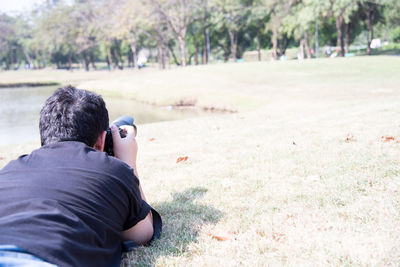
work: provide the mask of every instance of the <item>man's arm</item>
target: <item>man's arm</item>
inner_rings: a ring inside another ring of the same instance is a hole
[[[113,124],[111,128],[112,133],[113,143],[115,156],[119,159],[123,161],[131,167],[132,167],[137,178],[139,178],[136,166],[136,161],[138,148],[137,143],[135,137],[134,128],[131,126],[122,126],[127,132],[127,136],[121,139],[118,128]],[[124,240],[132,240],[138,244],[145,244],[150,241],[153,235],[153,222],[151,212],[143,219],[134,226],[127,230],[123,231],[122,236]],[[146,201],[146,199],[140,184],[139,182],[139,188],[142,200]]]

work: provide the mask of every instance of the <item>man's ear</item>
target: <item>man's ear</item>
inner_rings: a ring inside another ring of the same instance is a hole
[[[92,147],[95,149],[101,151],[105,150],[104,149],[106,134],[107,132],[105,131],[101,133],[98,137],[94,146]]]

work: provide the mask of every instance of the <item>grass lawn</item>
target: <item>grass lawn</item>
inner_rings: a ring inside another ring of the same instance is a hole
[[[226,64],[181,68],[164,71],[128,71],[109,73],[69,73],[72,80],[82,88],[92,89],[107,95],[123,96],[158,105],[171,105],[182,102],[195,103],[196,107],[225,109],[239,112],[233,113],[215,113],[199,118],[142,125],[138,130],[139,155],[138,169],[142,185],[148,200],[162,215],[164,222],[163,237],[150,247],[143,247],[124,256],[123,266],[282,266],[379,266],[383,265],[396,266],[400,261],[400,104],[400,57],[381,57],[376,56],[302,61]],[[0,168],[19,154],[33,150],[39,144],[28,144],[20,146],[0,147]],[[34,79],[39,73],[26,73],[24,79]],[[177,158],[188,156],[188,160],[177,163]],[[12,74],[0,73],[1,81]],[[60,82],[64,79],[61,74],[57,74]]]

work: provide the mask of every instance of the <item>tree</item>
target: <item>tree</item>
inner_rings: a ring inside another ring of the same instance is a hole
[[[261,42],[263,31],[265,28],[265,26],[269,19],[270,19],[271,11],[270,9],[266,8],[266,4],[265,0],[254,0],[250,8],[250,13],[248,17],[248,24],[254,26],[256,30],[258,60],[261,61]]]
[[[210,44],[209,29],[211,25],[209,21],[211,15],[210,14],[209,0],[201,0],[201,8],[203,8],[199,11],[203,14],[200,14],[202,24],[203,36],[203,64],[207,64],[209,60],[210,54]]]
[[[371,44],[373,38],[374,40],[374,25],[382,18],[381,11],[382,6],[379,2],[379,0],[377,1],[360,0],[359,4],[362,12],[366,19],[366,23],[368,31],[367,44],[367,54],[370,55],[371,53]]]
[[[385,1],[385,7],[383,11],[383,15],[385,24],[388,30],[390,38],[395,42],[400,42],[400,1],[396,0],[389,0]]]
[[[157,49],[157,56],[158,64],[160,69],[164,69],[169,66],[170,62],[170,55],[172,54],[174,60],[177,65],[181,65],[179,61],[176,57],[173,50],[173,46],[174,42],[172,39],[172,33],[169,25],[160,9],[158,5],[150,1],[141,0],[144,7],[142,12],[144,12],[143,17],[145,21],[146,29],[147,29],[144,33],[148,38],[149,42],[155,41]]]
[[[15,19],[12,18],[5,14],[0,14],[0,61],[5,63],[5,69],[11,69],[12,64],[16,62],[16,55],[15,50],[16,46],[15,33]]]
[[[133,59],[133,67],[136,67],[137,62],[138,58],[138,53],[142,44],[146,38],[151,38],[151,28],[150,23],[148,20],[149,13],[144,3],[140,1],[136,1],[124,0],[120,6],[121,11],[118,15],[120,16],[113,18],[114,23],[112,24],[114,29],[113,30],[116,36],[120,39],[127,40],[132,53]]]
[[[94,20],[95,8],[91,1],[80,1],[71,6],[60,3],[54,6],[42,8],[39,18],[37,21],[37,27],[35,33],[35,38],[37,43],[41,43],[45,51],[54,57],[54,61],[58,64],[58,60],[63,59],[63,55],[67,58],[68,64],[68,69],[72,68],[73,57],[78,56],[83,60],[85,69],[89,71],[89,64],[91,60],[94,65],[92,58],[93,57],[91,48],[96,46],[96,29]]]
[[[301,59],[305,58],[305,53],[310,60],[311,56],[311,49],[309,37],[314,30],[315,22],[319,16],[318,7],[318,3],[313,0],[306,0],[299,3],[294,3],[287,14],[283,20],[282,25],[282,29],[281,31],[285,32],[288,37],[292,36],[299,41],[300,55]]]
[[[217,0],[213,3],[216,10],[217,21],[220,21],[220,25],[226,28],[229,36],[230,44],[231,55],[234,62],[237,60],[237,52],[238,34],[245,20],[246,15],[248,15],[250,10],[249,8],[249,4],[244,1],[238,0]]]
[[[336,20],[337,40],[337,45],[339,46],[340,56],[344,56],[345,51],[344,46],[344,41],[343,28],[344,24],[348,23],[352,14],[358,9],[358,5],[356,0],[330,0],[330,2],[322,2],[321,7],[326,16],[334,16]]]
[[[121,6],[122,2],[121,0],[110,0],[108,1],[103,1],[97,8],[94,13],[94,22],[93,24],[95,28],[96,37],[104,43],[106,50],[108,66],[109,70],[113,70],[117,68],[122,68],[119,63],[120,59],[118,52],[116,50],[118,46],[118,40],[119,32],[116,32],[114,24],[116,19],[121,17],[122,9],[117,7]]]
[[[198,0],[171,0],[167,1],[163,0],[151,0],[152,4],[156,7],[157,11],[168,24],[177,38],[180,50],[181,56],[181,62],[182,66],[186,66],[186,40],[185,40],[189,25],[194,21],[194,17],[195,11],[198,7]]]

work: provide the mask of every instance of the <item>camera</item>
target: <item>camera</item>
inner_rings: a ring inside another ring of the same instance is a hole
[[[134,118],[129,116],[121,116],[112,122],[112,124],[114,124],[119,128],[119,132],[122,139],[126,137],[126,132],[120,127],[124,125],[129,125],[134,127],[135,133],[135,137],[137,132],[137,128],[134,122]],[[109,155],[114,157],[113,145],[113,141],[112,136],[111,129],[110,126],[107,130],[105,142],[104,151],[105,152]]]

